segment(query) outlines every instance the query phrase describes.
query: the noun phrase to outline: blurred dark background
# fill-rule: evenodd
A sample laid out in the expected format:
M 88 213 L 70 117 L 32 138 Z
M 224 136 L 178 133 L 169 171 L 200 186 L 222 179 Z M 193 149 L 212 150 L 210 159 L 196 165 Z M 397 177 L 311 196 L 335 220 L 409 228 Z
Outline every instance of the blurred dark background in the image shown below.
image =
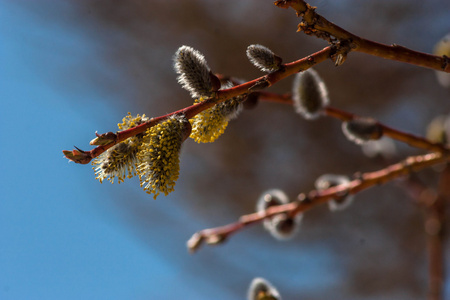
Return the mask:
M 136 180 L 120 185 L 90 183 L 86 188 L 94 189 L 105 198 L 93 200 L 103 218 L 120 224 L 137 244 L 174 268 L 177 276 L 160 277 L 158 268 L 148 270 L 149 278 L 158 277 L 158 281 L 148 280 L 149 289 L 137 299 L 152 299 L 157 295 L 164 299 L 175 299 L 183 295 L 200 299 L 243 299 L 248 285 L 254 276 L 265 277 L 278 288 L 284 299 L 425 299 L 427 291 L 427 267 L 423 212 L 396 181 L 358 194 L 354 203 L 346 211 L 331 213 L 326 206 L 317 207 L 305 215 L 300 233 L 291 241 L 277 242 L 259 226 L 253 226 L 234 236 L 223 246 L 202 249 L 192 257 L 185 252 L 185 242 L 194 231 L 235 221 L 239 216 L 254 211 L 255 203 L 261 192 L 271 188 L 281 188 L 293 199 L 299 193 L 313 189 L 315 179 L 325 173 L 352 175 L 358 171 L 373 171 L 384 167 L 387 163 L 365 157 L 360 148 L 345 139 L 341 131 L 339 121 L 327 118 L 307 122 L 286 105 L 260 102 L 256 108 L 244 111 L 237 120 L 231 121 L 224 135 L 212 144 L 197 144 L 191 140 L 185 142 L 181 157 L 181 173 L 174 194 L 154 200 L 140 189 Z M 154 1 L 80 0 L 61 3 L 46 1 L 18 1 L 10 5 L 38 17 L 44 26 L 74 30 L 90 44 L 90 58 L 64 69 L 54 67 L 51 80 L 67 93 L 79 94 L 87 85 L 102 90 L 101 100 L 108 109 L 90 112 L 90 97 L 72 99 L 71 105 L 95 118 L 95 127 L 85 131 L 73 129 L 68 135 L 77 146 L 85 149 L 94 131 L 114 131 L 117 123 L 127 112 L 158 116 L 190 105 L 192 100 L 176 81 L 171 58 L 179 46 L 188 45 L 202 52 L 214 72 L 250 80 L 263 75 L 246 59 L 245 50 L 249 44 L 261 44 L 270 48 L 287 62 L 304 57 L 325 47 L 326 42 L 296 32 L 298 20 L 293 11 L 276 8 L 271 1 L 252 0 L 242 1 Z M 327 84 L 333 106 L 361 115 L 373 117 L 392 127 L 420 135 L 425 134 L 427 124 L 437 115 L 448 114 L 450 90 L 438 85 L 433 71 L 358 53 L 351 53 L 345 64 L 337 68 L 328 60 L 315 68 Z M 310 1 L 325 18 L 358 35 L 387 44 L 394 43 L 417 50 L 430 53 L 438 40 L 450 31 L 450 3 L 446 1 L 323 1 Z M 292 77 L 272 86 L 269 91 L 283 93 L 291 90 Z M 398 159 L 423 152 L 397 143 Z M 437 172 L 429 170 L 419 174 L 424 181 L 437 185 Z M 85 176 L 95 176 L 88 166 L 82 171 Z M 450 280 L 446 279 L 446 295 L 450 298 Z M 52 55 L 72 56 L 77 54 L 56 52 Z M 124 283 L 123 289 L 135 296 Z M 450 267 L 447 254 L 446 271 Z

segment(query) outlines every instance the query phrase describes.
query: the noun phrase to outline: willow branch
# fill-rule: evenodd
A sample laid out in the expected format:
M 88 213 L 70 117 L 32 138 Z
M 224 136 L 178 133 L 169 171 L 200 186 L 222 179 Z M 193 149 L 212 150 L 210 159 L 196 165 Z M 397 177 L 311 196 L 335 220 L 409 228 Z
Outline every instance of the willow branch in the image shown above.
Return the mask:
M 342 185 L 319 191 L 313 190 L 306 194 L 300 194 L 295 202 L 277 206 L 272 206 L 266 210 L 242 216 L 234 223 L 219 227 L 207 229 L 195 233 L 187 243 L 188 249 L 193 253 L 204 243 L 212 245 L 225 241 L 228 237 L 249 225 L 257 223 L 281 213 L 285 213 L 290 216 L 294 216 L 299 213 L 304 212 L 320 204 L 322 204 L 343 194 L 355 194 L 371 187 L 385 183 L 431 166 L 450 161 L 450 156 L 435 152 L 417 156 L 410 157 L 400 162 L 374 172 L 363 173 L 346 185 Z
M 437 196 L 431 201 L 427 203 L 426 210 L 425 229 L 427 236 L 427 243 L 429 266 L 429 289 L 428 300 L 439 300 L 443 299 L 444 292 L 445 274 L 444 270 L 445 262 L 445 257 L 444 253 L 446 233 L 445 234 L 446 214 L 446 208 L 450 200 L 450 165 L 447 165 L 440 177 Z
M 392 128 L 377 121 L 376 124 L 381 128 L 384 135 L 396 140 L 403 142 L 413 147 L 434 152 L 449 152 L 450 150 L 447 146 L 441 143 L 434 143 L 425 138 L 418 136 Z M 266 101 L 292 105 L 293 101 L 290 93 L 281 95 L 274 93 L 262 91 L 263 92 L 258 92 L 258 99 L 262 101 Z M 324 108 L 324 112 L 327 116 L 332 117 L 345 122 L 361 118 L 362 117 L 333 107 L 328 106 Z
M 352 51 L 356 51 L 391 60 L 407 63 L 440 71 L 450 73 L 450 59 L 445 56 L 437 56 L 416 51 L 397 45 L 387 45 L 368 40 L 349 32 L 327 20 L 316 12 L 314 7 L 302 0 L 282 0 L 280 1 L 275 1 L 275 5 L 282 8 L 287 8 L 292 7 L 303 20 L 298 26 L 298 31 L 302 31 L 307 34 L 321 38 L 329 42 L 334 43 L 336 39 L 342 42 L 348 43 L 348 49 L 346 54 Z
M 307 69 L 328 59 L 337 51 L 338 47 L 333 46 L 329 46 L 321 50 L 306 57 L 296 61 L 284 64 L 279 70 L 228 89 L 220 90 L 215 93 L 215 96 L 202 102 L 162 116 L 153 118 L 135 127 L 114 133 L 109 133 L 113 137 L 111 142 L 105 145 L 98 146 L 90 151 L 84 151 L 77 148 L 71 151 L 63 150 L 64 154 L 68 159 L 81 164 L 87 164 L 92 159 L 98 156 L 111 147 L 129 138 L 145 131 L 153 126 L 175 114 L 183 114 L 186 118 L 190 119 L 205 110 L 219 103 L 231 98 L 268 87 L 287 77 Z
M 445 229 L 445 223 L 447 219 L 446 214 L 446 208 L 450 200 L 450 167 L 448 163 L 444 170 L 441 172 L 437 192 L 415 176 L 410 176 L 406 182 L 402 185 L 405 190 L 418 205 L 420 205 L 424 212 L 424 229 L 426 234 L 427 242 L 428 270 L 429 277 L 428 284 L 428 295 L 427 299 L 432 300 L 442 300 L 444 293 L 445 274 L 444 270 L 445 262 L 445 256 L 444 254 L 446 234 Z

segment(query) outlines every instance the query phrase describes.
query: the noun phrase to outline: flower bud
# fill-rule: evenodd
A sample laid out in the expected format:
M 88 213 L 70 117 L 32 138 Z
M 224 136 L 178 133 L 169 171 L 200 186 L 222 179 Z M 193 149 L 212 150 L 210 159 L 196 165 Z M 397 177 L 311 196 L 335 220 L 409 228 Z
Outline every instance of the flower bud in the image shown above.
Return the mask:
M 253 279 L 248 290 L 247 297 L 248 300 L 280 300 L 282 299 L 279 293 L 275 287 L 269 282 L 262 278 L 258 277 Z
M 348 177 L 341 175 L 325 174 L 316 179 L 315 185 L 316 189 L 320 191 L 333 187 L 343 185 L 348 185 L 350 181 Z M 353 201 L 353 196 L 349 195 L 347 191 L 338 194 L 336 198 L 328 201 L 329 208 L 331 211 L 335 211 L 342 210 L 349 206 Z
M 194 98 L 198 98 L 203 97 L 207 98 L 211 96 L 213 92 L 217 90 L 220 86 L 219 80 L 212 73 L 203 55 L 199 51 L 187 46 L 181 46 L 174 55 L 174 67 L 177 74 L 179 74 L 178 81 L 182 86 L 185 89 L 190 92 L 191 96 Z M 215 85 L 219 84 L 219 86 Z
M 71 151 L 67 150 L 63 150 L 63 153 L 65 157 L 71 161 L 74 161 L 75 163 L 84 164 L 88 164 L 91 160 L 92 159 L 90 153 L 77 148 L 76 146 L 75 149 Z
M 246 53 L 248 58 L 252 64 L 258 68 L 262 71 L 267 73 L 276 71 L 280 68 L 282 63 L 282 59 L 278 56 L 273 53 L 270 49 L 266 47 L 261 45 L 256 44 L 248 46 Z
M 445 36 L 436 44 L 433 53 L 434 55 L 446 57 L 447 61 L 449 61 L 450 59 L 450 33 Z M 450 74 L 440 71 L 436 71 L 436 73 L 437 79 L 440 85 L 446 88 L 450 88 Z
M 426 138 L 432 142 L 436 143 L 440 143 L 447 144 L 450 142 L 450 117 L 449 117 L 445 115 L 441 115 L 436 117 L 431 121 L 427 127 L 426 134 Z
M 316 71 L 311 68 L 309 69 L 297 74 L 294 80 L 293 87 L 293 94 L 294 107 L 297 113 L 298 113 L 307 119 L 316 119 L 322 113 L 324 108 L 329 104 L 328 92 L 325 84 Z
M 104 134 L 98 134 L 96 131 L 96 138 L 90 141 L 90 145 L 94 145 L 99 146 L 105 145 L 115 141 L 117 137 L 113 132 L 109 132 Z
M 370 140 L 377 140 L 381 138 L 383 134 L 383 130 L 381 126 L 377 122 L 377 121 L 371 118 L 357 118 L 352 120 L 342 123 L 342 130 L 347 139 L 359 145 L 364 143 Z
M 192 253 L 196 252 L 203 243 L 205 239 L 205 238 L 202 234 L 198 233 L 193 234 L 195 235 L 190 236 L 192 237 L 187 241 L 186 245 L 188 249 L 189 252 Z
M 367 142 L 362 144 L 362 150 L 365 155 L 370 158 L 381 157 L 385 159 L 391 159 L 395 157 L 397 151 L 393 140 L 387 137 L 383 137 L 378 140 L 371 140 Z
M 267 218 L 263 221 L 263 225 L 266 230 L 274 237 L 279 240 L 286 240 L 292 238 L 298 232 L 303 215 L 300 213 L 293 217 L 289 217 L 286 213 L 276 215 L 271 218 Z M 286 204 L 290 202 L 286 194 L 282 191 L 278 189 L 272 189 L 263 193 L 258 200 L 256 210 L 259 211 L 263 211 L 267 209 L 272 206 Z

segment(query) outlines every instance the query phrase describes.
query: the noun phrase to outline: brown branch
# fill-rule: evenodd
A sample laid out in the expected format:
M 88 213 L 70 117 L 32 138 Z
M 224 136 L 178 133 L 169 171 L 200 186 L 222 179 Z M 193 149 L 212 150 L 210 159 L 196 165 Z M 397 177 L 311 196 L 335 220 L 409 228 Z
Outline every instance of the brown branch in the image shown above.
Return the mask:
M 276 6 L 284 8 L 292 7 L 303 20 L 298 27 L 298 31 L 302 31 L 307 34 L 321 38 L 329 42 L 334 43 L 335 39 L 349 44 L 348 52 L 357 51 L 391 60 L 407 63 L 440 71 L 450 73 L 450 59 L 445 56 L 437 56 L 416 51 L 397 45 L 387 45 L 368 40 L 360 37 L 345 30 L 329 21 L 320 15 L 316 13 L 315 8 L 311 6 L 303 0 L 283 0 L 274 2 Z
M 199 113 L 215 105 L 228 99 L 260 89 L 268 87 L 287 77 L 309 68 L 330 58 L 332 54 L 336 52 L 336 47 L 330 46 L 299 60 L 285 64 L 279 70 L 231 88 L 217 91 L 214 97 L 197 104 L 185 108 L 159 117 L 153 118 L 148 121 L 137 126 L 123 131 L 117 132 L 113 141 L 105 145 L 98 146 L 90 151 L 83 151 L 78 149 L 70 151 L 63 150 L 64 155 L 69 159 L 77 163 L 86 164 L 92 159 L 98 156 L 111 147 L 131 137 L 143 132 L 165 119 L 175 114 L 184 114 L 189 120 Z
M 428 300 L 443 300 L 444 290 L 445 275 L 444 271 L 445 259 L 444 251 L 446 234 L 445 231 L 446 217 L 445 213 L 447 204 L 450 200 L 450 165 L 447 164 L 446 168 L 442 172 L 440 177 L 437 196 L 433 200 L 428 202 L 426 208 L 425 230 L 427 235 L 427 243 L 429 266 L 429 289 Z
M 445 231 L 446 213 L 447 204 L 450 200 L 450 166 L 447 164 L 445 168 L 441 173 L 437 193 L 433 188 L 429 187 L 416 176 L 410 176 L 406 182 L 402 185 L 414 201 L 423 208 L 424 214 L 424 229 L 426 234 L 427 242 L 428 270 L 429 277 L 428 284 L 428 295 L 427 299 L 432 300 L 442 300 L 444 292 L 445 272 L 444 273 L 445 257 L 444 253 L 446 233 Z
M 450 150 L 447 146 L 441 143 L 434 143 L 425 138 L 401 131 L 378 122 L 375 123 L 381 128 L 384 135 L 396 140 L 403 142 L 413 147 L 435 152 L 449 152 Z M 290 94 L 284 94 L 280 95 L 275 93 L 267 92 L 259 92 L 258 99 L 262 101 L 267 101 L 272 102 L 292 105 L 293 101 Z M 350 121 L 361 117 L 357 115 L 329 106 L 324 108 L 324 113 L 328 116 L 341 120 L 343 122 Z
M 359 37 L 330 22 L 315 12 L 315 8 L 311 6 L 302 0 L 275 1 L 277 6 L 286 8 L 290 6 L 296 10 L 298 15 L 302 17 L 304 21 L 299 25 L 299 29 L 310 35 L 315 35 L 332 43 L 333 45 L 297 61 L 285 64 L 277 71 L 228 89 L 218 91 L 212 98 L 195 105 L 190 106 L 163 116 L 154 118 L 138 126 L 123 131 L 117 132 L 111 142 L 97 147 L 89 151 L 83 151 L 77 148 L 71 151 L 63 150 L 64 155 L 69 159 L 77 163 L 86 164 L 113 146 L 137 134 L 141 133 L 174 114 L 183 114 L 189 119 L 201 112 L 221 102 L 231 98 L 268 87 L 291 75 L 309 68 L 329 58 L 334 59 L 338 65 L 343 62 L 348 52 L 355 51 L 363 52 L 388 59 L 395 60 L 443 71 L 450 72 L 450 63 L 448 57 L 440 57 L 414 51 L 397 45 L 389 46 L 370 41 Z M 341 42 L 337 43 L 332 38 L 336 38 Z M 390 133 L 395 136 L 395 131 Z M 429 150 L 436 150 L 435 147 Z M 338 59 L 340 53 L 342 57 Z
M 427 167 L 450 161 L 450 155 L 444 155 L 440 153 L 429 153 L 424 155 L 410 157 L 400 162 L 374 172 L 370 172 L 361 174 L 347 185 L 343 186 L 336 186 L 322 191 L 314 190 L 310 192 L 306 195 L 302 193 L 298 197 L 298 201 L 282 205 L 269 207 L 267 210 L 241 216 L 237 222 L 219 227 L 202 230 L 194 234 L 188 242 L 187 245 L 190 252 L 195 252 L 204 243 L 212 245 L 220 243 L 224 241 L 231 235 L 251 224 L 257 223 L 281 213 L 286 213 L 293 217 L 299 213 L 304 212 L 318 205 L 326 202 L 344 193 L 355 194 L 376 185 L 380 185 L 411 173 L 419 171 Z

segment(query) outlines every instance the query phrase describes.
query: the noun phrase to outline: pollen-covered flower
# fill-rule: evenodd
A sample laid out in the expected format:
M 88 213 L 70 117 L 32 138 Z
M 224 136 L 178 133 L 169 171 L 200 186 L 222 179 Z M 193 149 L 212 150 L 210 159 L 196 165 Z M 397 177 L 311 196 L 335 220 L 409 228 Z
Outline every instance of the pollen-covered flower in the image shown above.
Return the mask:
M 248 58 L 253 65 L 257 67 L 264 72 L 272 72 L 277 70 L 281 67 L 282 59 L 276 55 L 268 48 L 259 44 L 249 45 L 246 52 Z
M 278 291 L 270 282 L 263 278 L 258 277 L 253 279 L 248 290 L 247 297 L 248 300 L 280 300 L 282 299 Z
M 167 195 L 174 190 L 175 182 L 178 178 L 179 174 L 179 155 L 181 148 L 182 142 L 189 136 L 191 127 L 189 122 L 184 116 L 178 115 L 174 115 L 166 120 L 148 129 L 144 137 L 144 142 L 141 150 L 138 154 L 140 164 L 138 165 L 137 170 L 142 186 L 147 193 L 154 194 L 154 200 L 161 193 Z
M 348 185 L 350 181 L 348 177 L 341 175 L 328 174 L 324 174 L 318 178 L 315 183 L 316 190 L 324 190 L 333 187 L 341 185 Z M 328 201 L 329 208 L 331 211 L 335 211 L 342 210 L 348 207 L 353 201 L 354 196 L 347 194 L 349 193 L 345 191 L 334 199 Z
M 263 224 L 264 228 L 274 237 L 279 240 L 286 240 L 292 238 L 299 230 L 303 214 L 300 213 L 293 217 L 289 217 L 288 215 L 283 213 L 284 214 L 279 214 L 269 219 L 264 219 Z M 276 189 L 272 189 L 263 193 L 259 198 L 257 202 L 257 211 L 263 211 L 267 209 L 272 206 L 286 204 L 290 202 L 288 197 L 282 190 Z
M 316 71 L 311 68 L 298 74 L 297 74 L 294 80 L 292 96 L 293 94 L 294 107 L 297 113 L 301 114 L 305 119 L 316 119 L 321 114 L 323 110 L 329 103 L 328 91 L 325 84 Z
M 217 78 L 212 74 L 203 54 L 191 47 L 185 46 L 181 46 L 174 55 L 174 67 L 177 74 L 179 74 L 178 81 L 182 86 L 185 89 L 190 92 L 190 93 L 193 98 L 210 97 L 215 90 L 216 82 L 215 82 Z
M 144 113 L 141 117 L 138 113 L 136 117 L 133 117 L 129 111 L 127 115 L 127 116 L 123 118 L 122 123 L 118 123 L 118 127 L 121 131 L 129 129 L 148 121 L 148 118 Z
M 345 136 L 351 141 L 359 145 L 371 140 L 377 140 L 381 138 L 383 134 L 383 130 L 381 126 L 374 119 L 370 118 L 358 118 L 342 123 L 342 130 Z
M 192 132 L 190 136 L 192 138 L 198 143 L 210 143 L 215 141 L 218 137 L 224 133 L 229 121 L 237 117 L 242 110 L 243 107 L 242 103 L 245 97 L 239 96 L 224 101 L 198 114 L 191 120 L 192 128 Z M 202 97 L 194 101 L 197 103 L 204 101 Z M 232 86 L 227 85 L 223 88 L 228 88 Z
M 136 175 L 135 166 L 139 145 L 132 143 L 127 140 L 112 147 L 95 159 L 93 162 L 96 177 L 101 183 L 106 177 L 112 183 L 114 183 L 114 178 L 118 177 L 118 183 L 123 182 L 125 178 L 130 178 Z
M 96 158 L 92 163 L 94 166 L 96 177 L 101 183 L 106 178 L 113 184 L 114 180 L 117 176 L 119 183 L 123 182 L 125 178 L 130 178 L 136 175 L 137 154 L 140 150 L 143 138 L 142 134 L 130 138 L 112 147 Z M 123 118 L 123 122 L 118 124 L 118 128 L 121 130 L 125 130 L 136 126 L 148 120 L 144 113 L 141 117 L 139 114 L 134 118 L 129 112 L 128 115 Z

